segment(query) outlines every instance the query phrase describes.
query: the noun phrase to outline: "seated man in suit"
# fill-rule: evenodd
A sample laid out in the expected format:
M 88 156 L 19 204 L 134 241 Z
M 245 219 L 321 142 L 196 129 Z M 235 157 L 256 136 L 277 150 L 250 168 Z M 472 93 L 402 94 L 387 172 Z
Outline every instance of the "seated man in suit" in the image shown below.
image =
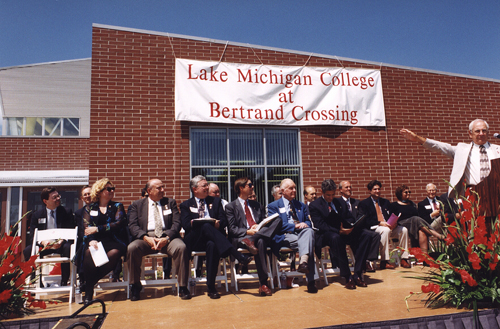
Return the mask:
M 257 231 L 257 224 L 261 222 L 264 218 L 264 211 L 262 206 L 257 201 L 249 200 L 248 197 L 252 194 L 254 187 L 251 180 L 245 177 L 236 180 L 234 186 L 234 191 L 238 194 L 238 198 L 230 203 L 225 207 L 228 223 L 229 236 L 232 240 L 234 245 L 247 248 L 251 254 L 255 255 L 255 261 L 260 283 L 259 292 L 260 296 L 271 296 L 272 292 L 268 285 L 268 270 L 266 262 L 266 257 L 267 249 L 276 233 L 281 231 L 282 222 L 277 218 Z
M 316 190 L 313 186 L 309 185 L 310 186 L 306 186 L 303 191 L 304 199 L 304 200 L 307 206 L 308 205 L 315 200 L 316 200 L 317 197 Z
M 194 196 L 183 202 L 180 206 L 182 226 L 185 231 L 184 241 L 189 251 L 206 251 L 207 280 L 208 296 L 212 299 L 217 299 L 221 297 L 215 286 L 215 281 L 217 273 L 219 260 L 222 257 L 233 256 L 243 265 L 247 265 L 253 258 L 239 253 L 220 230 L 227 226 L 227 220 L 220 198 L 208 196 L 208 190 L 209 184 L 204 176 L 198 175 L 190 180 L 190 188 Z M 215 222 L 197 222 L 196 219 L 215 219 Z
M 30 225 L 30 236 L 33 240 L 35 229 L 42 230 L 60 228 L 67 228 L 74 229 L 76 225 L 73 212 L 71 209 L 61 206 L 61 197 L 55 187 L 47 187 L 42 190 L 41 195 L 41 200 L 46 206 L 32 214 Z M 62 255 L 64 257 L 70 257 L 70 251 L 71 245 L 77 241 L 69 241 L 64 240 L 60 241 L 41 241 L 41 247 L 47 248 L 39 253 L 42 256 L 54 253 Z M 70 263 L 61 263 L 61 286 L 66 286 L 70 275 Z M 26 261 L 31 257 L 32 245 L 32 240 L 23 251 Z
M 391 227 L 387 222 L 390 216 L 388 209 L 390 204 L 389 200 L 380 197 L 382 184 L 376 180 L 372 180 L 366 185 L 371 196 L 359 203 L 358 210 L 359 215 L 364 215 L 368 218 L 365 219 L 365 227 L 373 230 L 381 235 L 380 250 L 381 258 L 380 269 L 393 269 L 396 267 L 389 263 L 389 239 L 396 238 L 398 239 L 399 247 L 403 248 L 401 266 L 405 268 L 410 268 L 411 266 L 408 262 L 408 255 L 409 246 L 408 231 L 405 227 L 397 225 Z
M 305 204 L 296 200 L 296 184 L 290 179 L 287 178 L 281 181 L 280 188 L 282 193 L 282 197 L 268 205 L 269 216 L 278 213 L 282 221 L 282 227 L 281 232 L 274 237 L 273 251 L 278 254 L 280 246 L 285 246 L 299 251 L 299 264 L 298 271 L 305 274 L 308 282 L 308 293 L 317 293 L 317 289 L 315 281 L 318 277 L 314 256 L 315 248 L 315 240 L 308 210 Z
M 187 287 L 188 282 L 190 253 L 187 248 L 179 233 L 181 228 L 180 214 L 175 200 L 164 196 L 164 185 L 160 179 L 152 179 L 147 182 L 146 186 L 148 197 L 139 199 L 131 204 L 128 210 L 129 230 L 133 240 L 128 246 L 127 250 L 129 262 L 129 270 L 131 289 L 131 300 L 135 301 L 140 299 L 140 292 L 142 288 L 140 281 L 142 260 L 143 256 L 159 252 L 169 255 L 173 260 L 179 284 L 179 297 L 184 300 L 192 298 Z
M 440 233 L 444 233 L 443 232 L 445 221 L 441 218 L 442 208 L 441 206 L 442 202 L 437 196 L 437 189 L 435 185 L 429 182 L 426 187 L 427 197 L 422 201 L 418 203 L 418 211 L 419 217 L 423 218 L 433 229 Z
M 348 181 L 341 181 L 339 184 L 339 190 L 341 197 L 334 199 L 334 204 L 338 206 L 338 211 L 344 219 L 350 223 L 354 223 L 359 218 L 358 211 L 359 200 L 352 198 L 352 184 Z M 367 254 L 362 257 L 366 259 L 363 270 L 367 272 L 375 272 L 375 268 L 372 264 L 372 261 L 378 260 L 379 247 L 380 241 L 380 234 L 364 227 L 360 227 L 360 232 L 354 232 L 354 236 L 360 234 L 364 237 L 369 235 L 370 243 Z M 357 243 L 352 244 L 348 243 L 356 254 Z M 355 255 L 356 260 L 363 259 Z

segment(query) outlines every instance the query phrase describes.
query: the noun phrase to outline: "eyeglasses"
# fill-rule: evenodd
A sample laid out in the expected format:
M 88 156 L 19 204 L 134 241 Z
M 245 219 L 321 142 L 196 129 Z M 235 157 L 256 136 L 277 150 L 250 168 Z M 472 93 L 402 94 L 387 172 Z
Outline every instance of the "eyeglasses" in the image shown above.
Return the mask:
M 115 191 L 115 187 L 107 187 L 105 188 L 101 191 L 107 190 L 109 192 L 114 192 Z
M 249 187 L 252 188 L 254 186 L 253 183 L 249 183 L 245 185 Z
M 407 194 L 411 194 L 413 192 L 409 191 L 404 191 L 403 193 Z

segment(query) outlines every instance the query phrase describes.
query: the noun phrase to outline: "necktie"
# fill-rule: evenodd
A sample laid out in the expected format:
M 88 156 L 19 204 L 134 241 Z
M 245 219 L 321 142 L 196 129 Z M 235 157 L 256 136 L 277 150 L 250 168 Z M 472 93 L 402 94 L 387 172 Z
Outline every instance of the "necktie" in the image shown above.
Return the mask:
M 154 209 L 153 212 L 154 210 L 155 229 L 155 235 L 158 239 L 159 238 L 162 236 L 163 232 L 162 220 L 158 208 L 156 201 L 153 205 Z
M 200 199 L 198 211 L 199 215 L 199 218 L 204 218 L 205 216 L 205 203 L 203 199 L 201 201 Z
M 490 171 L 490 165 L 488 156 L 484 145 L 480 145 L 480 180 L 483 181 L 489 175 Z
M 50 211 L 50 216 L 48 221 L 47 226 L 48 229 L 52 229 L 57 228 L 56 222 L 55 219 L 55 211 L 53 210 Z
M 246 200 L 245 203 L 245 214 L 247 222 L 250 228 L 254 225 L 256 224 L 251 215 L 250 210 L 248 206 L 248 200 Z
M 385 219 L 382 213 L 382 211 L 380 207 L 378 202 L 376 202 L 375 205 L 376 210 L 377 214 L 377 218 L 379 222 L 385 222 Z
M 435 200 L 437 199 L 433 199 L 433 202 L 434 210 L 439 210 L 440 208 L 439 203 Z
M 289 202 L 290 210 L 291 217 L 293 218 L 294 223 L 299 223 L 298 217 L 297 217 L 296 213 L 295 208 L 292 202 Z
M 350 199 L 348 199 L 346 203 L 347 203 L 347 205 L 349 212 L 353 213 L 352 212 L 352 207 L 350 201 Z

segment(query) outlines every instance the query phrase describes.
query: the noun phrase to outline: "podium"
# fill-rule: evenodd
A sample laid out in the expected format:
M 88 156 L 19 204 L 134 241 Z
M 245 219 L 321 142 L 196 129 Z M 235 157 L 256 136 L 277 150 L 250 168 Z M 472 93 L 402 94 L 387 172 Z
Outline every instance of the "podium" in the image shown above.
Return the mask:
M 490 161 L 491 163 L 491 170 L 489 176 L 477 185 L 472 187 L 473 191 L 477 192 L 480 198 L 480 205 L 479 203 L 480 210 L 479 214 L 481 215 L 485 214 L 486 217 L 491 217 L 496 218 L 500 213 L 500 159 L 494 159 Z

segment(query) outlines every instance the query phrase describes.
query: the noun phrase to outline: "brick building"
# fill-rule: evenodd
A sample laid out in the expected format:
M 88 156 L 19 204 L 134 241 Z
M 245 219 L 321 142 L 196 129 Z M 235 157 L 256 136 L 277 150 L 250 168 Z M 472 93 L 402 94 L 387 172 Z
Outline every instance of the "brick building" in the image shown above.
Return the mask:
M 237 43 L 94 24 L 93 31 L 90 95 L 90 136 L 69 139 L 52 138 L 49 145 L 75 144 L 69 148 L 81 150 L 66 162 L 56 161 L 56 169 L 87 169 L 89 183 L 106 176 L 116 185 L 116 200 L 128 205 L 140 196 L 140 190 L 148 179 L 158 177 L 166 183 L 166 194 L 182 201 L 189 198 L 189 178 L 197 174 L 205 174 L 209 180 L 218 183 L 224 198 L 235 199 L 231 186 L 236 178 L 247 175 L 255 182 L 259 202 L 266 204 L 270 201 L 270 188 L 284 177 L 290 177 L 296 181 L 300 192 L 305 185 L 320 186 L 322 179 L 351 180 L 355 198 L 367 198 L 366 184 L 371 178 L 383 182 L 383 197 L 395 199 L 393 191 L 401 183 L 411 186 L 414 202 L 423 199 L 427 182 L 434 182 L 442 193 L 448 188 L 445 182 L 451 171 L 452 161 L 440 155 L 430 153 L 417 145 L 410 144 L 399 135 L 398 130 L 404 126 L 421 135 L 453 144 L 469 140 L 467 129 L 469 122 L 478 117 L 488 120 L 492 132 L 500 130 L 497 113 L 500 106 L 500 81 L 495 80 L 329 56 Z M 386 127 L 235 125 L 206 122 L 175 121 L 175 58 L 234 63 L 295 66 L 360 68 L 380 70 L 383 91 Z M 44 152 L 39 149 L 48 143 L 47 138 L 10 138 L 2 135 L 0 146 L 5 155 L 0 161 L 0 171 L 47 170 L 47 165 L 33 165 L 31 159 Z M 250 150 L 244 148 L 249 143 L 257 146 Z M 281 146 L 286 146 L 286 151 L 278 152 Z

